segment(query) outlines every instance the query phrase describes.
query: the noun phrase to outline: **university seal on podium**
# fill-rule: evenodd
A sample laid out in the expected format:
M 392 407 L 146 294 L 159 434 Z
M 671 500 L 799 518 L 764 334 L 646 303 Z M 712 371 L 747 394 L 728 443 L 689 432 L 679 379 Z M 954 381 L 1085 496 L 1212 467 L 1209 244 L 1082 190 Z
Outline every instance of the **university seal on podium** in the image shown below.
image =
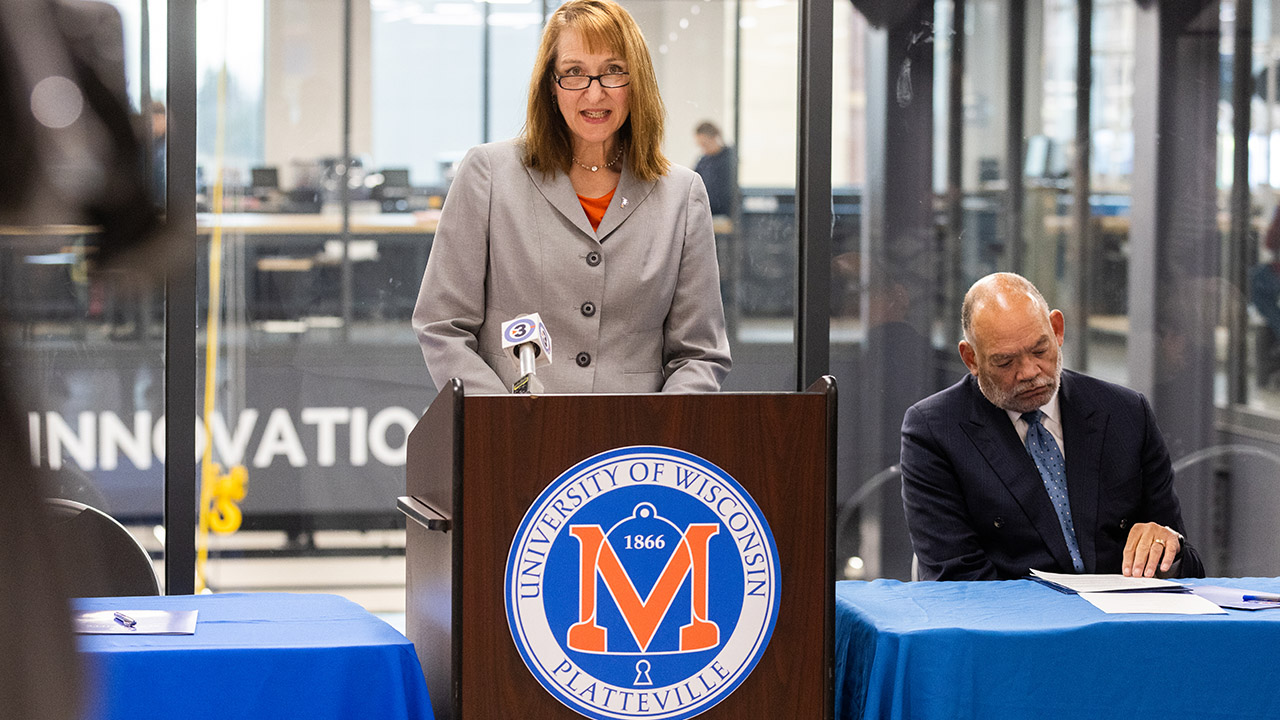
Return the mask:
M 562 703 L 585 716 L 605 720 L 644 718 L 678 720 L 700 714 L 732 693 L 751 672 L 767 646 L 779 610 L 780 572 L 776 545 L 764 516 L 745 490 L 719 467 L 690 453 L 666 447 L 636 446 L 615 449 L 584 460 L 557 477 L 529 508 L 515 536 L 508 559 L 505 580 L 506 609 L 511 633 L 524 662 L 541 685 Z

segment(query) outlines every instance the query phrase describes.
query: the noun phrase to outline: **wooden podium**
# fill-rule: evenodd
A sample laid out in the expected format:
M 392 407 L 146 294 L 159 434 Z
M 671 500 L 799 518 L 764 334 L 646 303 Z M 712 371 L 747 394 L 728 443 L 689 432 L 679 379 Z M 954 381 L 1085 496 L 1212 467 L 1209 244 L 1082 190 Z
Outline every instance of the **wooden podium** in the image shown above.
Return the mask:
M 397 504 L 407 516 L 407 635 L 415 644 L 427 681 L 436 717 L 445 720 L 488 720 L 505 717 L 574 719 L 582 716 L 544 689 L 525 664 L 509 628 L 504 595 L 504 581 L 509 551 L 528 509 L 560 474 L 598 453 L 631 446 L 660 446 L 684 451 L 714 464 L 738 482 L 763 513 L 776 543 L 781 589 L 775 628 L 757 664 L 733 692 L 698 716 L 711 719 L 772 718 L 829 718 L 833 716 L 835 381 L 827 376 L 802 393 L 756 393 L 603 395 L 465 396 L 459 380 L 442 390 L 408 438 L 407 493 Z

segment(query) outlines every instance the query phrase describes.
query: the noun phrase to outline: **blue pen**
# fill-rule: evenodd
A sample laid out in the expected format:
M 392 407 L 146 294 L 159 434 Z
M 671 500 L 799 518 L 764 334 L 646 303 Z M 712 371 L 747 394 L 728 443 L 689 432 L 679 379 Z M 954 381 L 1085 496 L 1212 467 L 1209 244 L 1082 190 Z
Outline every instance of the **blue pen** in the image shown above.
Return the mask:
M 126 627 L 132 629 L 136 629 L 137 621 L 129 616 L 121 612 L 115 612 L 114 617 L 115 621 Z
M 1265 602 L 1280 603 L 1280 595 L 1243 595 L 1241 600 L 1248 602 Z

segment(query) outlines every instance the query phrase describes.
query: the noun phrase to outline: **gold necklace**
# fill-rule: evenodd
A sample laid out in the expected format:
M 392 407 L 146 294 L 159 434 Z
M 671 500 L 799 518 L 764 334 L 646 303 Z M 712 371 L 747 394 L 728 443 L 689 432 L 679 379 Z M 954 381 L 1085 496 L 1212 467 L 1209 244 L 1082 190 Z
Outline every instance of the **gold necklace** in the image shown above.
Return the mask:
M 598 165 L 593 165 L 589 166 L 582 163 L 574 156 L 572 158 L 574 163 L 586 170 L 593 172 L 597 172 L 602 167 L 608 168 L 616 164 L 622 158 L 623 149 L 620 145 L 612 160 L 602 166 Z

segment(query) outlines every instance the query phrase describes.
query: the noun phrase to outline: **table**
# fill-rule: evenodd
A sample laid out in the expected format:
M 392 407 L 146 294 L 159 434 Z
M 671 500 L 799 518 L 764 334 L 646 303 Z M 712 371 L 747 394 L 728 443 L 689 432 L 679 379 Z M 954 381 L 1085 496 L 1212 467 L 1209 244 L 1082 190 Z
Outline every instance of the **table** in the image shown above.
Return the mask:
M 1260 718 L 1280 715 L 1280 683 L 1274 670 L 1276 649 L 1280 647 L 1280 610 L 1228 611 L 1228 615 L 1107 615 L 1077 596 L 1062 593 L 1034 581 L 905 583 L 891 580 L 837 583 L 835 657 L 837 718 L 1195 718 Z M 1280 592 L 1280 578 L 1219 578 L 1189 582 Z
M 336 212 L 303 214 L 283 213 L 197 213 L 197 234 L 209 234 L 215 226 L 227 233 L 242 233 L 248 235 L 340 235 L 342 230 L 342 215 Z M 396 234 L 431 235 L 435 233 L 440 211 L 435 210 L 412 213 L 362 213 L 349 216 L 349 230 L 356 235 L 375 235 Z
M 305 718 L 312 720 L 361 718 L 431 720 L 433 716 L 423 675 L 413 645 L 398 631 L 352 602 L 338 596 L 317 594 L 216 594 L 212 595 L 75 599 L 74 606 L 80 610 L 136 609 L 199 610 L 195 635 L 77 635 L 88 675 L 89 717 L 95 720 L 166 718 L 223 720 L 227 718 Z

